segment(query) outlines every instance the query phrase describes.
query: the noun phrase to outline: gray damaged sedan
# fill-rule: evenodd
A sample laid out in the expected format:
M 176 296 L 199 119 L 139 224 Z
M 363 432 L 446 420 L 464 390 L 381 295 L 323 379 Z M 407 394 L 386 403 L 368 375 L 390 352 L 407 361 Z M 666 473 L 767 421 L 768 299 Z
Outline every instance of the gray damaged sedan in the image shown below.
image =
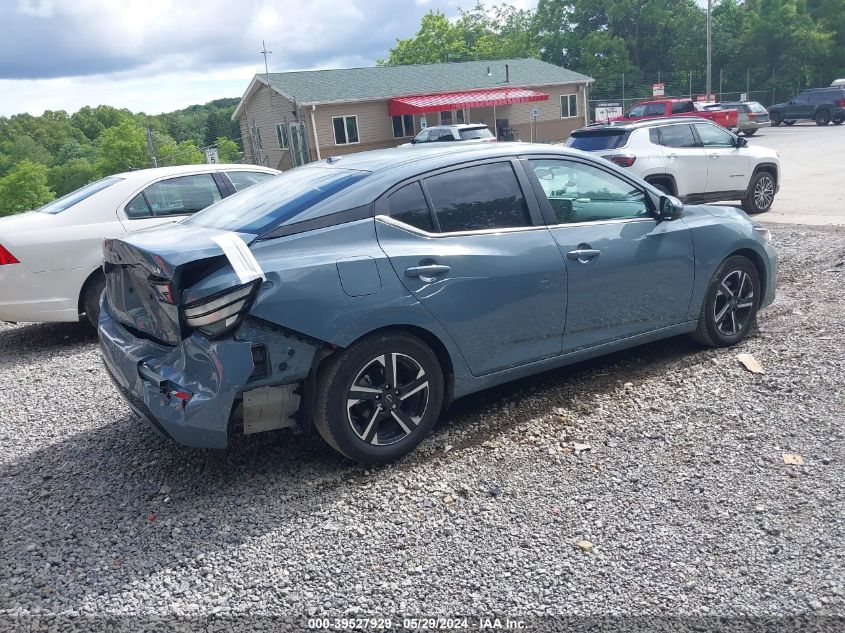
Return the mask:
M 759 310 L 773 302 L 777 258 L 766 230 L 738 209 L 708 206 L 687 207 L 603 159 L 569 149 L 527 144 L 472 145 L 464 147 L 381 150 L 336 158 L 296 168 L 216 204 L 184 221 L 104 242 L 106 285 L 99 324 L 100 344 L 107 369 L 129 406 L 162 434 L 188 446 L 222 448 L 235 436 L 288 427 L 301 431 L 313 424 L 327 443 L 350 459 L 371 463 L 393 461 L 415 449 L 453 399 L 521 377 L 657 339 L 689 333 L 706 346 L 729 346 L 745 338 Z

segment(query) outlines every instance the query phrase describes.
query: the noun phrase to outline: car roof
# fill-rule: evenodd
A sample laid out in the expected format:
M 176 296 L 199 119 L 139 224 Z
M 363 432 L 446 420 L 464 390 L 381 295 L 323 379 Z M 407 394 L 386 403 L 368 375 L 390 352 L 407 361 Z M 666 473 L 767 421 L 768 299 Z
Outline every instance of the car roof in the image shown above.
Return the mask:
M 456 129 L 460 130 L 465 129 L 474 129 L 487 128 L 487 125 L 482 123 L 471 123 L 469 124 L 448 124 L 429 126 L 425 129 Z
M 114 174 L 114 176 L 126 179 L 141 179 L 145 180 L 171 176 L 175 176 L 196 173 L 208 173 L 214 171 L 224 170 L 233 171 L 239 170 L 258 171 L 271 174 L 276 174 L 281 173 L 277 170 L 259 165 L 243 164 L 192 164 L 184 165 L 163 167 L 135 170 Z
M 687 123 L 685 124 L 703 122 L 712 123 L 709 119 L 692 117 L 695 120 L 691 121 L 691 117 L 660 117 L 656 118 L 636 121 L 612 121 L 605 123 L 594 124 L 574 130 L 573 133 L 578 132 L 585 132 L 595 130 L 602 130 L 615 129 L 632 131 L 636 129 L 661 126 L 662 125 Z

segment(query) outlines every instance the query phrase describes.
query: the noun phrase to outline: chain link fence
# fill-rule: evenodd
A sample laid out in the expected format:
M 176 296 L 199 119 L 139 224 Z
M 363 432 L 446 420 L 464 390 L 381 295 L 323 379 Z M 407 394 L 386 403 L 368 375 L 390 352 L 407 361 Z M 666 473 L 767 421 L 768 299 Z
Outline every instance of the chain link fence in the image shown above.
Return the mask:
M 627 112 L 629 108 L 638 102 L 656 98 L 653 93 L 655 84 L 663 84 L 663 97 L 668 98 L 688 97 L 694 99 L 706 96 L 706 72 L 700 69 L 651 73 L 633 73 L 599 79 L 592 85 L 590 95 L 590 117 L 592 121 L 601 120 Z M 775 71 L 768 79 L 753 78 L 750 69 L 742 76 L 729 76 L 718 69 L 714 69 L 711 78 L 711 93 L 715 101 L 738 101 L 742 99 L 758 102 L 767 107 L 773 104 L 786 101 L 799 92 L 808 88 L 830 85 L 820 75 L 818 85 L 801 85 L 789 86 L 787 82 L 778 78 Z

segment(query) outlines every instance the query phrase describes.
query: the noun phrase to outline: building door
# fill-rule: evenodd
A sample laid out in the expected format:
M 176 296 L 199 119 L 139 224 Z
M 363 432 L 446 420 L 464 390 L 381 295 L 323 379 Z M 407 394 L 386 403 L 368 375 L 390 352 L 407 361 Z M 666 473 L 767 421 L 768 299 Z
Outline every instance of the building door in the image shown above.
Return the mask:
M 292 166 L 295 167 L 310 162 L 305 124 L 301 122 L 293 122 L 289 124 L 290 150 Z
M 509 119 L 500 119 L 496 118 L 496 133 L 498 141 L 513 141 L 514 137 L 513 130 L 509 126 Z

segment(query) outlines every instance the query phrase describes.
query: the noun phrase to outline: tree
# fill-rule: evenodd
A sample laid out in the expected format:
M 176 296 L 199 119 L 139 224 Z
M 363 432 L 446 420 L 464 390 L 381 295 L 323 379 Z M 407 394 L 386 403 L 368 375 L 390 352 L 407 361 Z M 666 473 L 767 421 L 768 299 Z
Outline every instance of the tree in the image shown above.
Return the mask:
M 145 131 L 133 121 L 125 120 L 118 125 L 104 130 L 98 139 L 98 157 L 96 165 L 98 173 L 103 176 L 121 172 L 134 168 L 145 168 L 151 166 L 151 163 Z
M 397 39 L 395 47 L 390 49 L 387 61 L 379 60 L 380 64 L 398 65 L 407 64 L 421 64 L 466 61 L 470 58 L 465 39 L 465 33 L 457 26 L 452 24 L 442 11 L 430 11 L 422 17 L 420 27 L 415 36 L 407 39 Z
M 65 162 L 49 168 L 47 177 L 50 188 L 60 197 L 81 187 L 96 179 L 97 174 L 93 165 L 85 158 L 73 158 Z
M 25 160 L 14 166 L 7 175 L 0 179 L 0 216 L 9 215 L 37 208 L 42 206 L 53 199 L 55 195 L 48 185 L 47 172 L 47 167 L 41 164 Z
M 159 144 L 158 149 L 158 161 L 160 166 L 191 164 L 200 164 L 204 162 L 205 158 L 203 152 L 195 145 L 193 141 L 186 141 L 176 142 L 168 138 Z
M 215 140 L 214 145 L 217 147 L 219 159 L 221 163 L 237 163 L 241 161 L 242 155 L 236 142 L 226 137 L 221 136 Z

